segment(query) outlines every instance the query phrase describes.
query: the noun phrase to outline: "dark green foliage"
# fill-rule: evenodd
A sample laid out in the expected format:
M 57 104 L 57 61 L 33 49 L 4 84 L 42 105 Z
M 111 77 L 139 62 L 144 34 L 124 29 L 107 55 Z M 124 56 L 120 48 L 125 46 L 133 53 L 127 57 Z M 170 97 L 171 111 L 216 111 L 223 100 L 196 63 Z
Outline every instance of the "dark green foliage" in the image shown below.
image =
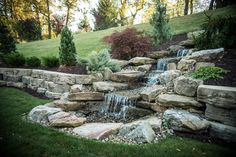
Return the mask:
M 205 30 L 202 34 L 194 39 L 195 46 L 201 49 L 217 48 L 222 47 L 227 48 L 231 48 L 236 47 L 236 30 L 235 32 L 236 24 L 236 17 L 223 17 L 211 18 L 209 15 L 208 20 L 208 22 L 202 25 L 202 29 Z
M 98 7 L 98 9 L 93 11 L 93 14 L 95 18 L 95 29 L 97 30 L 101 30 L 106 29 L 111 27 L 115 27 L 118 26 L 117 23 L 117 16 L 118 16 L 117 12 L 118 7 L 117 9 L 114 4 L 114 0 L 99 0 Z
M 207 67 L 202 67 L 197 70 L 194 72 L 190 74 L 193 77 L 199 79 L 206 80 L 219 78 L 223 78 L 225 74 L 227 74 L 228 71 L 223 69 L 224 68 L 217 67 L 213 67 L 209 66 Z
M 146 53 L 147 52 L 151 50 L 152 46 L 151 38 L 148 36 L 147 36 L 143 34 L 145 33 L 137 31 L 135 28 L 128 28 L 121 32 L 116 32 L 104 38 L 104 41 L 109 44 L 111 44 L 112 53 L 112 57 L 117 59 L 121 59 L 128 60 L 134 57 L 140 56 L 140 57 L 145 55 Z
M 171 32 L 170 28 L 168 15 L 166 13 L 166 5 L 162 4 L 159 0 L 157 1 L 156 10 L 152 16 L 150 23 L 153 27 L 153 31 L 152 33 L 154 44 L 157 46 L 161 43 L 170 39 L 172 35 L 171 36 Z
M 121 69 L 119 65 L 112 61 L 111 60 L 110 54 L 108 49 L 104 49 L 99 52 L 100 53 L 94 52 L 95 53 L 90 56 L 90 57 L 87 63 L 89 70 L 89 71 L 94 72 L 105 71 L 103 70 L 107 67 L 109 68 L 114 72 L 120 71 Z
M 15 39 L 14 39 L 12 34 L 6 25 L 0 20 L 0 54 L 3 53 L 1 54 L 6 54 L 11 53 L 16 51 L 16 45 L 15 47 L 16 42 Z
M 41 64 L 41 60 L 38 58 L 34 56 L 32 57 L 26 58 L 26 64 L 31 67 L 39 67 Z
M 29 18 L 31 19 L 21 20 L 19 20 L 16 25 L 15 27 L 17 32 L 18 32 L 18 33 L 20 40 L 32 41 L 42 39 L 41 32 L 41 27 L 38 21 L 33 18 Z
M 23 54 L 17 53 L 9 53 L 11 54 L 7 54 L 4 58 L 4 61 L 7 65 L 16 67 L 19 66 L 23 66 L 25 63 L 25 58 Z
M 76 54 L 76 50 L 75 45 L 73 41 L 73 37 L 71 32 L 66 25 L 62 30 L 61 35 L 60 45 L 59 50 L 59 56 L 60 64 L 63 65 L 75 65 L 77 63 Z
M 57 57 L 53 56 L 47 56 L 49 57 L 45 57 L 41 58 L 43 59 L 43 62 L 44 66 L 51 68 L 54 67 L 58 67 L 59 65 L 59 59 Z

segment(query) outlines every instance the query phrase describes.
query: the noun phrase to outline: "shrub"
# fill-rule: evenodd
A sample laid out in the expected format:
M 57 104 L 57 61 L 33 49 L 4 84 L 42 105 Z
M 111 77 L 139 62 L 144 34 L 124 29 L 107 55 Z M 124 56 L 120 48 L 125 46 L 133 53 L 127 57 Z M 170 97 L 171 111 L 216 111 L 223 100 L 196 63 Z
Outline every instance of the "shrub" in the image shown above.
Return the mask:
M 120 71 L 121 69 L 118 64 L 114 63 L 116 62 L 111 61 L 110 54 L 108 49 L 105 49 L 101 50 L 98 54 L 97 52 L 93 52 L 93 53 L 88 60 L 87 63 L 89 71 L 93 72 L 97 72 L 102 71 L 107 67 L 109 68 L 114 72 Z
M 61 38 L 59 50 L 59 56 L 60 64 L 63 65 L 75 65 L 77 63 L 76 54 L 76 50 L 75 45 L 73 41 L 73 37 L 71 32 L 66 25 L 62 30 L 61 34 Z
M 170 26 L 169 23 L 169 19 L 167 15 L 166 14 L 166 5 L 162 4 L 159 0 L 157 1 L 156 10 L 155 12 L 154 12 L 150 21 L 150 23 L 153 27 L 152 38 L 153 36 L 154 44 L 157 46 L 161 43 L 170 39 L 172 35 L 171 34 Z
M 26 59 L 26 64 L 31 67 L 39 67 L 41 64 L 41 60 L 38 58 L 34 56 L 33 57 L 27 58 Z
M 134 57 L 139 56 L 144 56 L 147 51 L 151 50 L 152 46 L 151 40 L 150 37 L 144 35 L 143 32 L 140 32 L 133 28 L 128 28 L 121 32 L 116 32 L 111 35 L 104 38 L 104 41 L 107 43 L 111 44 L 112 53 L 112 57 L 118 59 L 123 59 L 128 60 Z
M 43 64 L 47 67 L 51 68 L 54 67 L 58 67 L 59 65 L 59 59 L 58 58 L 54 56 L 49 56 L 51 57 L 45 57 L 41 58 L 43 59 Z
M 11 54 L 7 54 L 4 58 L 4 62 L 8 65 L 13 66 L 21 66 L 25 64 L 25 59 L 24 55 L 23 55 L 19 53 L 9 53 Z
M 13 37 L 13 36 L 10 31 L 4 23 L 0 20 L 0 54 L 3 53 L 1 54 L 6 54 L 11 53 L 16 51 L 16 45 L 15 47 L 16 42 L 14 38 Z
M 194 72 L 190 74 L 193 77 L 199 79 L 206 80 L 219 78 L 223 78 L 225 74 L 227 74 L 228 71 L 223 69 L 224 68 L 217 67 L 213 67 L 207 66 L 209 67 L 202 67 L 197 70 Z
M 195 38 L 194 39 L 195 46 L 201 49 L 216 48 L 223 47 L 227 48 L 231 48 L 235 47 L 236 43 L 236 37 L 235 39 L 236 33 L 235 29 L 236 27 L 236 17 L 223 17 L 211 18 L 212 17 L 208 16 L 208 22 L 202 25 L 202 29 L 205 30 L 202 34 Z

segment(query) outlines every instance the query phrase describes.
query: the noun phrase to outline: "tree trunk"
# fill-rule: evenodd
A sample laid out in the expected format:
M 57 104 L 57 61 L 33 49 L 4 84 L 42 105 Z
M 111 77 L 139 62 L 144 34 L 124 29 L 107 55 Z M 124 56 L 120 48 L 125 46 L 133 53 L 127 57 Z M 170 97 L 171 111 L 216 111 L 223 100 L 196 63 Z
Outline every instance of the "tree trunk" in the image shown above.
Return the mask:
M 48 39 L 51 39 L 51 26 L 50 15 L 49 4 L 49 0 L 46 0 L 47 6 L 47 15 L 48 29 Z
M 215 0 L 212 0 L 210 1 L 209 10 L 213 10 L 213 5 Z
M 69 19 L 69 13 L 70 9 L 68 5 L 67 11 L 66 22 L 66 27 L 68 25 Z
M 193 14 L 193 0 L 190 0 L 190 14 Z
M 223 5 L 222 0 L 215 0 L 216 4 L 216 9 L 223 7 Z
M 189 0 L 185 0 L 184 14 L 185 15 L 189 14 L 188 13 L 189 7 Z

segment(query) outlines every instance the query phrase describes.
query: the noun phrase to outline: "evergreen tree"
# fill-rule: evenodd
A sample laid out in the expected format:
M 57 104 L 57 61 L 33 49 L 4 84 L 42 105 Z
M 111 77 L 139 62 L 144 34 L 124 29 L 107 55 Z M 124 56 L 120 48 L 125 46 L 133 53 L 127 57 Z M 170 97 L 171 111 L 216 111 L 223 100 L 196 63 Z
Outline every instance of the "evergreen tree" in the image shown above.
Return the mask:
M 157 0 L 156 10 L 152 17 L 150 21 L 150 23 L 153 27 L 154 28 L 153 31 L 152 36 L 153 34 L 154 44 L 157 46 L 161 43 L 170 39 L 172 35 L 171 36 L 171 32 L 169 24 L 169 19 L 166 13 L 166 5 L 163 4 L 159 1 L 161 0 Z
M 93 14 L 95 18 L 95 28 L 96 30 L 100 30 L 107 29 L 108 28 L 117 26 L 117 18 L 118 14 L 117 13 L 117 9 L 115 5 L 113 0 L 100 0 L 98 5 L 98 9 L 93 11 Z
M 15 47 L 16 42 L 12 35 L 10 31 L 5 24 L 1 21 L 0 22 L 0 54 L 9 54 L 7 53 L 15 52 L 16 50 L 16 45 Z
M 77 63 L 76 54 L 76 50 L 75 45 L 73 41 L 73 37 L 71 32 L 66 25 L 62 30 L 61 34 L 61 38 L 59 50 L 59 54 L 60 64 L 63 65 L 75 65 Z

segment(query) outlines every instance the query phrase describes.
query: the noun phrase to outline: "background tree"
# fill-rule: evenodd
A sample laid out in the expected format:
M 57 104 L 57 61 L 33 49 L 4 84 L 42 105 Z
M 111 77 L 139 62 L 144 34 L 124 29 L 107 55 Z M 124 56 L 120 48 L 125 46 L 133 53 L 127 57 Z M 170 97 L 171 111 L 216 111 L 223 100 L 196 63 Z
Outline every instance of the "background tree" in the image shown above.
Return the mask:
M 153 35 L 154 44 L 157 46 L 161 43 L 171 38 L 171 32 L 169 24 L 169 19 L 167 15 L 166 14 L 166 6 L 158 0 L 157 2 L 156 9 L 155 13 L 153 15 L 151 21 L 150 19 L 150 23 L 153 27 L 153 31 L 152 35 Z
M 53 31 L 53 33 L 54 31 L 57 37 L 61 32 L 61 31 L 64 26 L 66 16 L 64 15 L 55 14 L 51 17 L 53 17 L 52 23 Z
M 89 23 L 88 18 L 85 13 L 83 16 L 84 17 L 78 25 L 78 27 L 82 32 L 85 31 L 83 32 L 88 32 L 92 30 L 92 28 L 91 28 Z
M 62 30 L 61 34 L 61 38 L 59 50 L 59 56 L 60 64 L 63 65 L 75 65 L 77 63 L 76 54 L 76 50 L 75 45 L 73 41 L 73 37 L 71 32 L 66 25 Z
M 71 19 L 72 9 L 76 7 L 77 0 L 64 0 L 63 3 L 66 8 L 67 8 L 66 15 L 66 25 L 67 27 L 70 17 Z

